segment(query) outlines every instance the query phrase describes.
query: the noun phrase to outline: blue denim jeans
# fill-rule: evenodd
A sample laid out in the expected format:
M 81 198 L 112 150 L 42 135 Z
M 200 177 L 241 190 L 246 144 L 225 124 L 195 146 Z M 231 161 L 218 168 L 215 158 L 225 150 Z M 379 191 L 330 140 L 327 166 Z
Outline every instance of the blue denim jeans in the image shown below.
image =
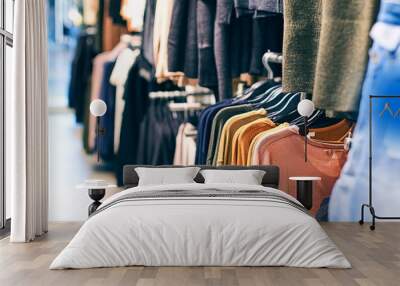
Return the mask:
M 332 192 L 329 208 L 329 221 L 355 221 L 360 219 L 361 203 L 368 203 L 369 177 L 369 113 L 370 95 L 381 96 L 373 100 L 372 117 L 372 170 L 373 202 L 377 215 L 384 216 L 400 216 L 400 97 L 391 99 L 382 96 L 400 96 L 400 37 L 394 40 L 393 35 L 400 35 L 400 0 L 399 4 L 383 1 L 378 20 L 381 29 L 374 39 L 374 43 L 370 51 L 370 56 L 368 68 L 363 87 L 359 116 L 350 153 L 341 175 Z

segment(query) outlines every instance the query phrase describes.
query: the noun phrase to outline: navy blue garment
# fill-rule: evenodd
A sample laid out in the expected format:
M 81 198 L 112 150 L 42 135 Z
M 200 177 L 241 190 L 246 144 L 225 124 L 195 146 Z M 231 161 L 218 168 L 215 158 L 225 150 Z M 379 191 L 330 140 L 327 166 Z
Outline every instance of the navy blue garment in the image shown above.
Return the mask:
M 115 61 L 111 61 L 104 64 L 104 69 L 103 76 L 101 84 L 100 97 L 107 105 L 107 111 L 105 115 L 100 118 L 100 126 L 105 129 L 105 133 L 101 136 L 100 135 L 99 146 L 96 146 L 100 153 L 100 157 L 105 161 L 110 161 L 114 159 L 114 139 L 115 105 L 115 100 L 116 90 L 115 86 L 110 84 L 110 80 L 111 74 L 115 65 Z
M 198 78 L 198 65 L 197 34 L 197 0 L 186 0 L 184 1 L 175 1 L 173 7 L 170 29 L 168 37 L 168 70 L 172 72 L 182 72 L 189 78 Z
M 215 89 L 218 85 L 216 66 L 214 52 L 214 27 L 216 4 L 216 0 L 197 0 L 197 34 L 198 62 L 198 75 L 199 85 Z
M 118 185 L 122 186 L 122 176 L 123 166 L 129 164 L 136 164 L 137 160 L 137 152 L 139 141 L 139 131 L 140 123 L 145 115 L 149 104 L 148 93 L 150 84 L 145 78 L 140 75 L 141 68 L 148 66 L 147 62 L 140 56 L 130 70 L 125 87 L 124 96 L 125 105 L 124 109 L 120 137 L 120 141 L 118 153 L 116 157 L 115 169 Z
M 153 44 L 153 40 L 155 12 L 157 0 L 147 0 L 146 3 L 143 26 L 142 42 L 141 53 L 142 55 L 151 66 L 154 66 Z
M 76 118 L 76 122 L 80 123 L 84 122 L 85 116 L 87 114 L 86 103 L 88 100 L 89 89 L 92 70 L 92 62 L 97 53 L 96 54 L 95 40 L 95 36 L 87 33 L 84 30 L 79 37 L 71 67 L 71 72 L 68 96 L 68 105 L 75 110 Z
M 198 132 L 196 142 L 196 153 L 195 162 L 196 164 L 200 164 L 201 161 L 202 163 L 201 156 L 201 151 L 203 148 L 202 146 L 204 138 L 203 140 L 203 138 L 206 132 L 205 129 L 205 125 L 206 119 L 211 111 L 212 107 L 211 105 L 204 110 L 203 111 L 200 116 L 198 126 Z
M 232 21 L 230 25 L 231 32 L 235 34 L 239 34 L 240 36 L 231 35 L 229 39 L 230 41 L 230 55 L 231 74 L 232 78 L 237 78 L 243 73 L 249 72 L 250 65 L 252 54 L 252 50 L 251 45 L 253 30 L 252 32 L 253 21 L 253 17 L 249 16 L 241 17 Z M 259 59 L 261 62 L 261 57 Z
M 268 51 L 282 53 L 283 37 L 283 16 L 280 14 L 277 14 L 264 17 L 255 17 L 253 21 L 251 57 L 251 61 L 249 69 L 249 73 L 253 75 L 260 75 L 265 74 L 266 70 L 262 62 L 262 57 L 264 53 Z M 282 72 L 282 64 L 271 64 L 275 76 L 281 76 Z
M 175 150 L 175 144 L 179 123 L 173 118 L 166 101 L 161 99 L 152 99 L 148 109 L 140 124 L 136 161 L 135 164 L 148 165 L 169 165 L 173 164 L 173 158 Z M 150 84 L 151 86 L 149 91 L 168 91 L 177 90 L 178 88 L 173 82 L 169 81 L 158 84 L 155 78 Z
M 168 106 L 166 101 L 162 102 L 153 100 L 151 103 L 148 111 L 140 126 L 140 139 L 137 158 L 137 163 L 143 165 L 172 165 L 175 151 L 176 141 L 176 137 L 181 120 L 172 116 L 172 114 Z
M 198 164 L 199 164 L 200 158 L 200 148 L 199 146 L 201 145 L 202 139 L 204 133 L 203 131 L 205 122 L 205 118 L 209 112 L 210 108 L 211 107 L 208 107 L 202 111 L 199 118 L 198 127 L 198 132 L 196 142 L 196 150 L 195 163 Z
M 180 120 L 173 118 L 168 106 L 164 105 L 162 115 L 161 120 L 157 122 L 157 126 L 161 131 L 161 135 L 159 144 L 155 144 L 156 148 L 150 161 L 152 165 L 172 165 L 175 151 L 176 143 L 176 138 L 180 122 Z
M 232 104 L 233 100 L 229 99 L 220 102 L 214 105 L 209 107 L 205 110 L 203 112 L 200 118 L 198 130 L 197 147 L 196 160 L 196 164 L 205 164 L 207 159 L 208 145 L 210 140 L 210 136 L 212 125 L 213 120 L 217 112 L 221 109 Z

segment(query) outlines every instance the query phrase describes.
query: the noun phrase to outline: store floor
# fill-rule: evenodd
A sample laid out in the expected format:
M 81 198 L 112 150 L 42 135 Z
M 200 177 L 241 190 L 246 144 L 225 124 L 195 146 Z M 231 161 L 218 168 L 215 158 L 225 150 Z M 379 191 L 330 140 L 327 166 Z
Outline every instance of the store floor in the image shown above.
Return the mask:
M 72 57 L 72 48 L 50 45 L 49 48 L 49 181 L 49 221 L 84 221 L 87 217 L 87 209 L 91 201 L 86 191 L 78 189 L 75 186 L 87 179 L 103 179 L 115 184 L 115 179 L 113 173 L 101 170 L 96 160 L 94 155 L 88 155 L 83 151 L 81 138 L 82 126 L 76 124 L 73 111 L 67 108 L 67 96 L 69 77 L 69 68 Z M 107 195 L 113 193 L 118 190 L 110 190 Z

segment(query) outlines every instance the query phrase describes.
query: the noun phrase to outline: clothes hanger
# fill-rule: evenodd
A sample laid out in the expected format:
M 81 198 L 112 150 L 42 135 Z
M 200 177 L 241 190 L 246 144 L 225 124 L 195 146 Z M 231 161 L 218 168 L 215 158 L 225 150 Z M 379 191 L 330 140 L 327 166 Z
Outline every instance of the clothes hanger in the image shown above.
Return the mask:
M 386 102 L 383 110 L 380 112 L 379 117 L 382 117 L 386 112 L 387 110 L 391 116 L 394 117 L 394 115 L 393 111 L 389 102 Z

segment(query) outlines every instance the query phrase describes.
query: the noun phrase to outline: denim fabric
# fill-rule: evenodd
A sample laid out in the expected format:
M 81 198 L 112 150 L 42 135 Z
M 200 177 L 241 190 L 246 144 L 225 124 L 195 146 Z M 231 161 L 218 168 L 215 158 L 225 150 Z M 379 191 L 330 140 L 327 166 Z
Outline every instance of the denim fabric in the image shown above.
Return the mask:
M 217 87 L 218 85 L 217 74 L 214 53 L 214 33 L 213 35 L 216 7 L 216 0 L 197 0 L 197 31 L 198 35 L 197 39 L 198 43 L 197 43 L 199 52 L 198 75 L 199 85 L 207 87 Z
M 146 2 L 145 13 L 144 17 L 143 26 L 142 45 L 141 52 L 143 56 L 147 61 L 149 63 L 154 66 L 153 44 L 153 36 L 154 28 L 153 30 L 154 24 L 155 12 L 157 0 L 149 0 L 147 1 Z
M 369 95 L 379 96 L 392 95 L 400 96 L 400 39 L 395 49 L 389 50 L 383 47 L 384 37 L 391 37 L 389 32 L 376 39 L 370 51 L 369 65 L 364 83 L 359 116 L 349 157 L 340 177 L 333 190 L 329 208 L 329 220 L 334 221 L 354 221 L 360 219 L 360 209 L 362 203 L 368 203 L 369 177 Z M 373 175 L 372 179 L 373 193 L 373 204 L 378 216 L 400 216 L 399 208 L 400 200 L 400 111 L 400 98 L 394 99 L 378 98 L 373 100 L 372 119 Z M 388 26 L 388 30 L 400 27 L 400 5 L 392 2 L 383 2 L 378 21 L 396 26 Z M 388 109 L 384 112 L 386 104 L 390 104 L 392 114 Z
M 169 35 L 168 38 L 168 70 L 171 72 L 182 72 L 189 78 L 198 78 L 198 61 L 197 36 L 197 0 L 189 0 L 187 1 L 175 1 L 173 9 Z

